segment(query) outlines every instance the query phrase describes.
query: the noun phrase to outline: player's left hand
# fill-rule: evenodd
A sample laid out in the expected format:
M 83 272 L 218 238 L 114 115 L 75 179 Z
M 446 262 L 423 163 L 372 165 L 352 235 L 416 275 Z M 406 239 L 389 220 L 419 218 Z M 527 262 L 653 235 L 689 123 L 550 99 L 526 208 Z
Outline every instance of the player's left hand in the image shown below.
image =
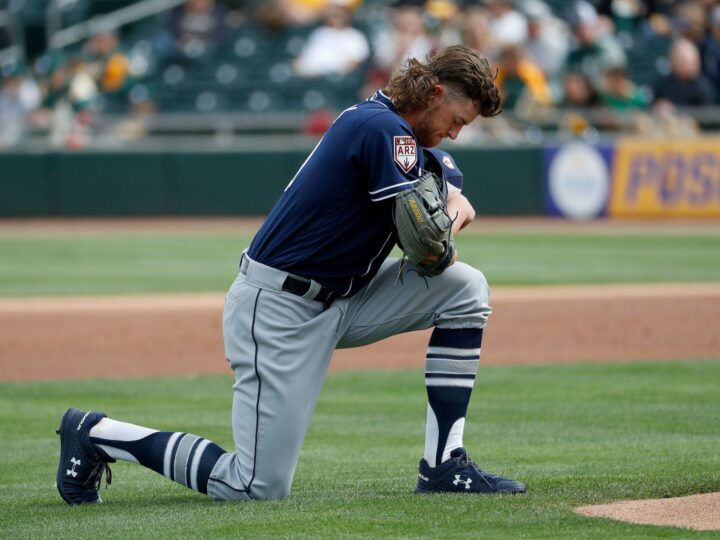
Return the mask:
M 441 257 L 432 255 L 428 255 L 421 263 L 421 265 L 428 265 L 433 263 L 437 261 Z M 453 255 L 450 261 L 447 266 L 452 266 L 456 261 L 458 257 L 458 251 L 456 247 L 453 253 Z
M 453 236 L 474 220 L 476 214 L 474 209 L 468 199 L 457 190 L 447 195 L 447 202 L 448 214 L 451 216 L 457 216 L 452 226 L 452 234 Z M 419 264 L 424 265 L 429 265 L 439 260 L 442 256 L 429 255 Z M 447 266 L 451 266 L 458 259 L 458 251 L 456 245 L 452 257 Z
M 448 194 L 447 199 L 447 206 L 449 215 L 455 219 L 452 228 L 453 237 L 456 234 L 474 220 L 476 214 L 474 209 L 467 198 L 459 191 L 455 191 Z

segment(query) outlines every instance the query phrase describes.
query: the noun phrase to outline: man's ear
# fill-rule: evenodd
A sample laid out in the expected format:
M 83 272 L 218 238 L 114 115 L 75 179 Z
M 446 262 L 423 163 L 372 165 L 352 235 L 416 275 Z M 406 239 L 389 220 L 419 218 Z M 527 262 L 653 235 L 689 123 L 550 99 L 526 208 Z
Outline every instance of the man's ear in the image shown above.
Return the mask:
M 436 105 L 445 99 L 447 91 L 445 85 L 441 84 L 436 84 L 433 86 L 433 90 L 430 105 Z

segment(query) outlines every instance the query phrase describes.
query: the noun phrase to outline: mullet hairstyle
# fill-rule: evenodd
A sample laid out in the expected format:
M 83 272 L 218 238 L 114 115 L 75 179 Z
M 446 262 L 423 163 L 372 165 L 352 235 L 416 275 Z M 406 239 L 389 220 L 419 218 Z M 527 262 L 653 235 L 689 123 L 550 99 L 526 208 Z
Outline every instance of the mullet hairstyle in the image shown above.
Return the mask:
M 459 94 L 472 100 L 481 116 L 486 117 L 494 117 L 502 112 L 502 101 L 499 90 L 495 82 L 497 72 L 483 55 L 472 48 L 462 45 L 454 45 L 442 49 L 422 63 L 413 57 L 392 75 L 384 92 L 389 95 L 400 112 L 414 112 L 425 109 L 434 95 L 434 85 L 441 84 L 447 86 L 448 98 L 452 100 Z

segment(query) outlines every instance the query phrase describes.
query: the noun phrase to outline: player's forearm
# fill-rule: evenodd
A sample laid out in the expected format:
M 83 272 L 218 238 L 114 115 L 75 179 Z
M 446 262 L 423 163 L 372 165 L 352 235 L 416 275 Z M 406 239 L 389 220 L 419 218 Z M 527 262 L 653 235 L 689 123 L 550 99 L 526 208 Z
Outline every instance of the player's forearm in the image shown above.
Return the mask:
M 473 221 L 475 217 L 475 213 L 474 209 L 466 197 L 459 192 L 456 191 L 449 194 L 448 197 L 448 211 L 451 218 L 455 219 L 456 214 L 457 218 L 452 227 L 452 234 L 455 235 L 466 226 Z

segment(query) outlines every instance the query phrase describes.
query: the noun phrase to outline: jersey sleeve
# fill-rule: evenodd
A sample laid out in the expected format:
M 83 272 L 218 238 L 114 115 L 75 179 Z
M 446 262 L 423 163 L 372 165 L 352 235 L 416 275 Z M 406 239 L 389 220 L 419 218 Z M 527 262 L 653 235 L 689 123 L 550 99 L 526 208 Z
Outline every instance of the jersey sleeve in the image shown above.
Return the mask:
M 420 162 L 420 150 L 414 137 L 409 129 L 396 114 L 378 114 L 363 126 L 361 135 L 363 143 L 361 155 L 362 165 L 366 173 L 368 193 L 373 203 L 394 197 L 398 193 L 410 188 L 416 183 L 419 176 Z
M 427 148 L 423 151 L 428 155 L 425 161 L 427 167 L 438 175 L 441 173 L 447 184 L 449 192 L 457 191 L 461 191 L 463 186 L 463 175 L 452 157 L 448 152 L 437 148 Z
M 447 183 L 450 192 L 455 191 L 461 191 L 463 187 L 463 175 L 452 157 L 446 152 L 444 152 L 441 160 Z

